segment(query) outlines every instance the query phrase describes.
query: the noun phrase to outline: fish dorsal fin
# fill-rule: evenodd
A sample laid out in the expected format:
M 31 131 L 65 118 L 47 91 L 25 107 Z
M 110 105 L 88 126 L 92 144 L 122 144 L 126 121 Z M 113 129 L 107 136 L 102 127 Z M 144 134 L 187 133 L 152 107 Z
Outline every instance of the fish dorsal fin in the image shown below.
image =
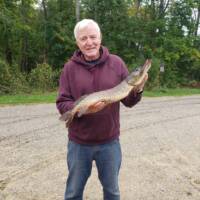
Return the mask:
M 75 101 L 74 106 L 78 105 L 78 104 L 89 95 L 86 94 L 82 96 L 77 100 Z

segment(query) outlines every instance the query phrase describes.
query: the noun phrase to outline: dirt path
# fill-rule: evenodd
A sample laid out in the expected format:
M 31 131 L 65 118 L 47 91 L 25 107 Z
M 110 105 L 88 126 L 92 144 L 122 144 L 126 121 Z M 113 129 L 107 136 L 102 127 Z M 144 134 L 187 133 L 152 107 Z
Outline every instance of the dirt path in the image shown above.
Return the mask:
M 138 105 L 131 109 L 121 106 L 121 142 L 123 154 L 123 161 L 120 173 L 120 178 L 121 200 L 200 200 L 200 96 L 196 96 L 182 97 L 144 98 Z M 10 106 L 0 107 L 0 200 L 62 200 L 64 191 L 67 172 L 65 159 L 66 153 L 67 133 L 63 123 L 58 120 L 58 114 L 54 104 L 41 104 L 39 105 L 17 106 Z M 84 199 L 91 200 L 102 200 L 102 194 L 101 187 L 97 177 L 96 168 L 94 163 L 93 172 L 86 186 L 86 190 L 84 194 Z

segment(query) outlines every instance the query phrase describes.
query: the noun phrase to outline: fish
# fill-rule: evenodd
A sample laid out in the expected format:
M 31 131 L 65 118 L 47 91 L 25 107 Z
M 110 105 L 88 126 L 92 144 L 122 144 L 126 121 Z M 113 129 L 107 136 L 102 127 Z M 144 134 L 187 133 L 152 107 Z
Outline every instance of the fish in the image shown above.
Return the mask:
M 81 96 L 77 101 L 76 100 L 72 109 L 62 114 L 59 119 L 66 122 L 66 127 L 69 127 L 76 114 L 78 118 L 82 116 L 82 115 L 91 113 L 95 113 L 94 109 L 92 109 L 92 106 L 99 102 L 104 102 L 106 106 L 119 101 L 127 97 L 132 90 L 142 83 L 143 80 L 146 75 L 151 67 L 151 60 L 147 59 L 144 64 L 144 65 L 139 67 L 134 70 L 120 83 L 114 87 L 112 88 L 96 92 L 86 95 Z

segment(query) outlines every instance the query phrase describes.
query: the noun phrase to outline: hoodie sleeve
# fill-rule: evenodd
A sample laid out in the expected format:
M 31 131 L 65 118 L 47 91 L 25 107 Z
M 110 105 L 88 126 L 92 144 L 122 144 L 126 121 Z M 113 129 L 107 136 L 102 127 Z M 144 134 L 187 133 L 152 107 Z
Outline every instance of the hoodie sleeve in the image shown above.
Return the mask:
M 74 102 L 74 100 L 71 94 L 70 90 L 69 79 L 67 70 L 67 66 L 65 66 L 61 74 L 59 82 L 59 87 L 58 96 L 56 102 L 57 109 L 59 110 L 60 114 L 62 114 L 67 111 L 73 108 Z
M 141 100 L 142 96 L 142 92 L 138 93 L 132 90 L 129 94 L 129 95 L 120 101 L 127 107 L 133 107 L 135 105 Z M 121 74 L 122 80 L 123 80 L 127 77 L 129 73 L 127 68 L 125 64 L 122 61 L 121 70 Z

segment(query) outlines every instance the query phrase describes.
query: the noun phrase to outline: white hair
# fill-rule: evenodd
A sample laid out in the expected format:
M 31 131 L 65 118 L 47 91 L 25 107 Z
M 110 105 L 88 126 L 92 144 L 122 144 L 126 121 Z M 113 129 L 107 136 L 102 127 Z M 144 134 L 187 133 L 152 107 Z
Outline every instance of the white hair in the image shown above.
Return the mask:
M 99 27 L 98 23 L 91 19 L 84 19 L 80 21 L 75 25 L 74 32 L 74 36 L 77 41 L 77 38 L 79 30 L 83 29 L 84 28 L 89 26 L 89 24 L 95 25 L 93 26 L 96 28 L 100 35 L 101 35 L 100 27 Z

